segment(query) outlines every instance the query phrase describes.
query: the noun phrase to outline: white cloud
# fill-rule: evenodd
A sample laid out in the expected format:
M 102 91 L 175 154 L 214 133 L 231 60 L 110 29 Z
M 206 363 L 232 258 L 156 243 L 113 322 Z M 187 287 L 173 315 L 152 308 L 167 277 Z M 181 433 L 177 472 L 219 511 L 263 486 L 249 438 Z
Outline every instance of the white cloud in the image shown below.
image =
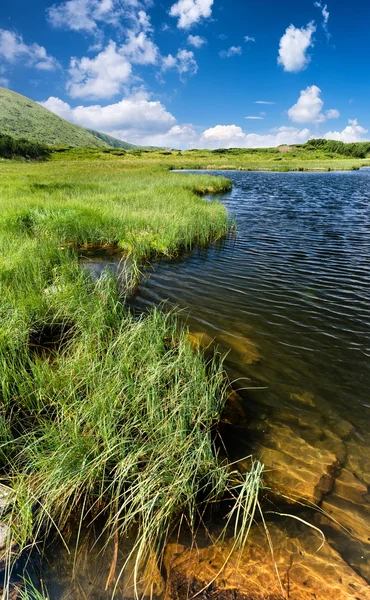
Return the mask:
M 266 105 L 272 105 L 276 104 L 275 102 L 259 100 L 260 101 L 255 101 L 255 104 Z
M 324 103 L 320 97 L 321 89 L 314 85 L 308 87 L 300 92 L 300 97 L 295 105 L 292 106 L 288 111 L 288 116 L 293 122 L 300 123 L 319 123 L 325 121 L 325 116 L 321 113 Z
M 212 149 L 219 148 L 242 147 L 246 148 L 261 147 L 273 147 L 284 144 L 293 144 L 306 142 L 310 136 L 310 131 L 307 129 L 300 130 L 294 127 L 281 127 L 267 134 L 245 133 L 242 128 L 235 125 L 222 126 L 218 125 L 205 131 L 204 131 L 199 141 L 199 146 Z
M 250 36 L 245 36 L 244 39 L 244 41 L 248 43 L 249 42 L 256 42 L 255 38 Z
M 207 40 L 205 38 L 198 35 L 192 36 L 194 35 L 189 35 L 187 39 L 188 43 L 189 44 L 197 48 L 199 48 L 206 44 L 207 44 Z
M 324 103 L 320 96 L 321 92 L 320 88 L 316 85 L 312 85 L 301 91 L 300 96 L 296 104 L 293 105 L 288 111 L 288 115 L 291 120 L 296 123 L 312 123 L 316 124 L 324 122 L 326 119 L 337 118 L 341 115 L 337 109 L 330 109 L 324 114 L 322 111 Z
M 263 120 L 264 117 L 262 116 L 248 116 L 246 117 L 245 118 L 245 119 L 252 120 Z
M 9 79 L 2 77 L 0 77 L 0 86 L 3 87 L 8 87 L 9 85 Z
M 140 144 L 149 144 L 149 137 L 176 135 L 176 119 L 160 102 L 147 100 L 144 95 L 139 93 L 138 95 L 126 98 L 117 103 L 105 106 L 98 105 L 86 106 L 81 105 L 73 108 L 67 103 L 55 97 L 51 97 L 40 104 L 60 116 L 76 124 L 101 131 L 122 139 Z
M 151 0 L 126 0 L 122 3 L 121 0 L 67 0 L 67 1 L 56 4 L 47 9 L 47 18 L 52 26 L 58 28 L 64 28 L 72 30 L 94 34 L 98 33 L 98 23 L 106 23 L 116 26 L 120 26 L 121 19 L 126 18 L 136 22 L 139 18 L 135 12 L 151 4 Z
M 23 40 L 22 36 L 8 30 L 0 29 L 0 56 L 6 61 L 13 64 L 20 61 L 24 62 L 29 67 L 33 67 L 42 70 L 48 71 L 56 69 L 59 65 L 57 60 L 48 54 L 45 48 L 36 43 L 26 45 Z
M 232 46 L 227 50 L 223 50 L 219 52 L 219 55 L 223 58 L 229 58 L 237 55 L 241 55 L 242 53 L 242 49 L 240 46 L 236 47 L 237 46 Z
M 173 148 L 181 148 L 188 147 L 190 148 L 195 146 L 198 138 L 198 135 L 191 124 L 187 125 L 174 125 L 167 133 L 150 134 L 144 136 L 140 135 L 136 138 L 131 137 L 131 139 L 139 145 L 158 146 Z M 126 139 L 123 136 L 122 139 Z
M 310 63 L 310 57 L 307 53 L 308 49 L 314 44 L 312 38 L 316 28 L 313 22 L 309 22 L 307 26 L 300 29 L 291 24 L 287 29 L 285 33 L 280 40 L 278 64 L 282 66 L 286 72 L 297 72 L 302 70 Z
M 364 135 L 369 131 L 357 123 L 359 122 L 357 119 L 349 120 L 349 125 L 346 126 L 344 130 L 340 132 L 336 131 L 330 131 L 319 137 L 322 137 L 328 139 L 340 141 L 347 143 L 357 142 L 361 141 L 365 141 Z
M 317 1 L 315 3 L 314 1 L 314 6 L 320 9 L 321 10 L 323 19 L 322 26 L 325 32 L 328 39 L 331 37 L 328 31 L 328 23 L 330 15 L 330 14 L 327 9 L 328 8 L 326 4 L 324 6 L 321 2 Z
M 170 69 L 175 69 L 179 72 L 181 80 L 186 76 L 192 76 L 196 74 L 198 70 L 198 66 L 193 52 L 185 49 L 180 49 L 175 57 L 170 54 L 166 57 L 162 57 L 162 71 L 166 71 Z
M 125 45 L 120 48 L 120 54 L 125 56 L 130 59 L 131 63 L 146 65 L 151 64 L 156 64 L 158 60 L 159 54 L 158 48 L 150 38 L 148 38 L 147 34 L 144 30 L 137 34 L 131 30 L 128 34 L 128 39 Z
M 292 145 L 305 142 L 313 136 L 308 128 L 301 129 L 291 126 L 285 126 L 271 130 L 265 134 L 248 133 L 236 125 L 217 125 L 206 130 L 202 133 L 198 133 L 193 125 L 177 123 L 176 118 L 158 101 L 151 101 L 144 90 L 140 89 L 135 94 L 116 103 L 105 106 L 98 105 L 88 106 L 81 105 L 73 108 L 67 103 L 56 97 L 51 97 L 40 104 L 53 112 L 74 123 L 90 128 L 102 131 L 119 138 L 140 145 L 152 145 L 176 148 L 219 148 L 242 147 L 246 148 L 273 147 L 285 144 Z M 323 134 L 316 134 L 315 137 L 320 137 L 348 142 L 361 141 L 367 130 L 358 124 L 358 120 L 352 120 L 342 132 L 330 131 Z
M 67 87 L 68 93 L 75 98 L 111 98 L 122 90 L 124 85 L 128 85 L 133 80 L 132 65 L 154 65 L 160 63 L 160 51 L 150 37 L 152 29 L 149 16 L 141 9 L 136 16 L 135 28 L 127 31 L 126 42 L 119 47 L 111 40 L 103 50 L 93 58 L 85 57 L 79 59 L 75 57 L 71 59 Z
M 212 13 L 212 6 L 215 0 L 179 0 L 170 8 L 170 15 L 178 18 L 178 28 L 186 29 L 199 22 L 201 19 L 210 17 Z
M 325 112 L 325 115 L 328 120 L 329 119 L 339 118 L 340 116 L 340 112 L 336 109 L 330 109 Z
M 74 98 L 109 98 L 119 93 L 125 83 L 129 82 L 132 70 L 130 62 L 127 59 L 117 48 L 114 42 L 110 41 L 106 48 L 93 59 L 86 57 L 79 59 L 72 57 L 69 72 L 69 79 L 67 83 L 67 90 L 70 96 Z

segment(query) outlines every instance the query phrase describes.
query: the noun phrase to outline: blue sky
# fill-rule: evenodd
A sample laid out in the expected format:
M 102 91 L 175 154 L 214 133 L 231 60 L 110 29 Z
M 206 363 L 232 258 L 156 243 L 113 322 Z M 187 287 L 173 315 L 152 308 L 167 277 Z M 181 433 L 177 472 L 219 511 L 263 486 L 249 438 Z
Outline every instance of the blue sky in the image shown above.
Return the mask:
M 0 83 L 35 100 L 70 121 L 106 132 L 131 142 L 176 147 L 251 147 L 303 142 L 313 136 L 352 141 L 370 139 L 370 76 L 369 53 L 370 3 L 360 2 L 298 0 L 110 0 L 32 0 L 32 11 L 28 0 L 2 0 L 0 8 Z

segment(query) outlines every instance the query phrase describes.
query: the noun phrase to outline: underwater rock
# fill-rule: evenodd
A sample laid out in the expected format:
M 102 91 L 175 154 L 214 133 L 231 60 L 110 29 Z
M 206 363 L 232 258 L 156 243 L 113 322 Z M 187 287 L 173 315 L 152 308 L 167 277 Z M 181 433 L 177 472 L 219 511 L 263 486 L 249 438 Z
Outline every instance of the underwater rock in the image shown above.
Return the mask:
M 241 553 L 234 550 L 232 540 L 221 545 L 190 549 L 178 544 L 172 544 L 167 547 L 164 564 L 167 574 L 167 598 L 174 600 L 186 600 L 199 593 L 198 598 L 213 600 L 282 600 L 288 598 L 292 600 L 370 600 L 370 586 L 350 568 L 335 550 L 327 542 L 320 548 L 323 539 L 318 533 L 292 521 L 286 526 L 268 523 L 271 547 L 262 526 L 252 526 L 245 550 Z
M 335 477 L 338 472 L 339 464 L 338 458 L 334 451 L 323 445 L 312 445 L 302 438 L 299 433 L 286 424 L 280 423 L 272 423 L 267 421 L 262 442 L 254 445 L 253 452 L 254 456 L 260 459 L 265 466 L 264 483 L 274 494 L 282 495 L 284 501 L 307 501 L 318 504 L 324 495 L 330 491 Z
M 351 441 L 347 444 L 348 454 L 347 466 L 348 470 L 355 474 L 356 477 L 366 483 L 366 485 L 370 486 L 370 454 L 369 450 L 370 446 L 370 436 L 365 439 L 358 439 Z
M 212 346 L 214 342 L 214 339 L 204 332 L 188 332 L 187 337 L 191 344 L 194 348 L 199 348 L 203 350 Z
M 368 493 L 368 487 L 351 472 L 347 469 L 343 469 L 339 477 L 337 477 L 334 484 L 333 493 L 338 497 L 351 502 L 359 504 L 366 502 L 366 497 Z
M 237 360 L 238 364 L 252 365 L 260 362 L 262 357 L 256 345 L 252 341 L 245 337 L 232 335 L 220 334 L 218 338 L 226 350 L 230 350 L 230 353 L 228 357 L 231 361 L 235 357 Z
M 313 394 L 309 392 L 305 391 L 301 392 L 295 393 L 290 393 L 290 398 L 295 401 L 302 404 L 313 407 L 317 406 L 316 405 Z
M 348 532 L 358 540 L 366 544 L 370 543 L 370 505 L 359 505 L 345 500 L 334 495 L 330 495 L 322 501 L 322 509 L 332 518 L 330 519 L 320 514 L 320 524 L 340 529 L 340 526 L 344 527 Z

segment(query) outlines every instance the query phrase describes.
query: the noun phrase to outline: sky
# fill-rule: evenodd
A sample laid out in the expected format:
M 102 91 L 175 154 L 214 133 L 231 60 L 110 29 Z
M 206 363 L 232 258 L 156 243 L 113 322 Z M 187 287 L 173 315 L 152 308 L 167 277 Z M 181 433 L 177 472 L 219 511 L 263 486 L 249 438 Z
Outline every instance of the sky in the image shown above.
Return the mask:
M 105 132 L 131 143 L 181 148 L 263 147 L 306 142 L 310 137 L 323 137 L 350 142 L 370 139 L 370 2 L 354 0 L 350 5 L 347 0 L 211 0 L 34 0 L 0 0 L 0 84 L 29 97 L 71 122 Z

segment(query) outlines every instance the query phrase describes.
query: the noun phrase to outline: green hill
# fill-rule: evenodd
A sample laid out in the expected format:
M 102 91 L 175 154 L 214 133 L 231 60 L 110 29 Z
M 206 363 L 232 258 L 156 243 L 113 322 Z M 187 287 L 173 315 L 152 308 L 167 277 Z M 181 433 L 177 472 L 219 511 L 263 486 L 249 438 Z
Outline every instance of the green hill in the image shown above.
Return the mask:
M 54 145 L 63 145 L 81 147 L 108 147 L 130 149 L 137 147 L 102 133 L 73 124 L 60 117 L 28 98 L 6 88 L 0 87 L 0 132 L 18 138 L 26 138 L 33 141 Z

